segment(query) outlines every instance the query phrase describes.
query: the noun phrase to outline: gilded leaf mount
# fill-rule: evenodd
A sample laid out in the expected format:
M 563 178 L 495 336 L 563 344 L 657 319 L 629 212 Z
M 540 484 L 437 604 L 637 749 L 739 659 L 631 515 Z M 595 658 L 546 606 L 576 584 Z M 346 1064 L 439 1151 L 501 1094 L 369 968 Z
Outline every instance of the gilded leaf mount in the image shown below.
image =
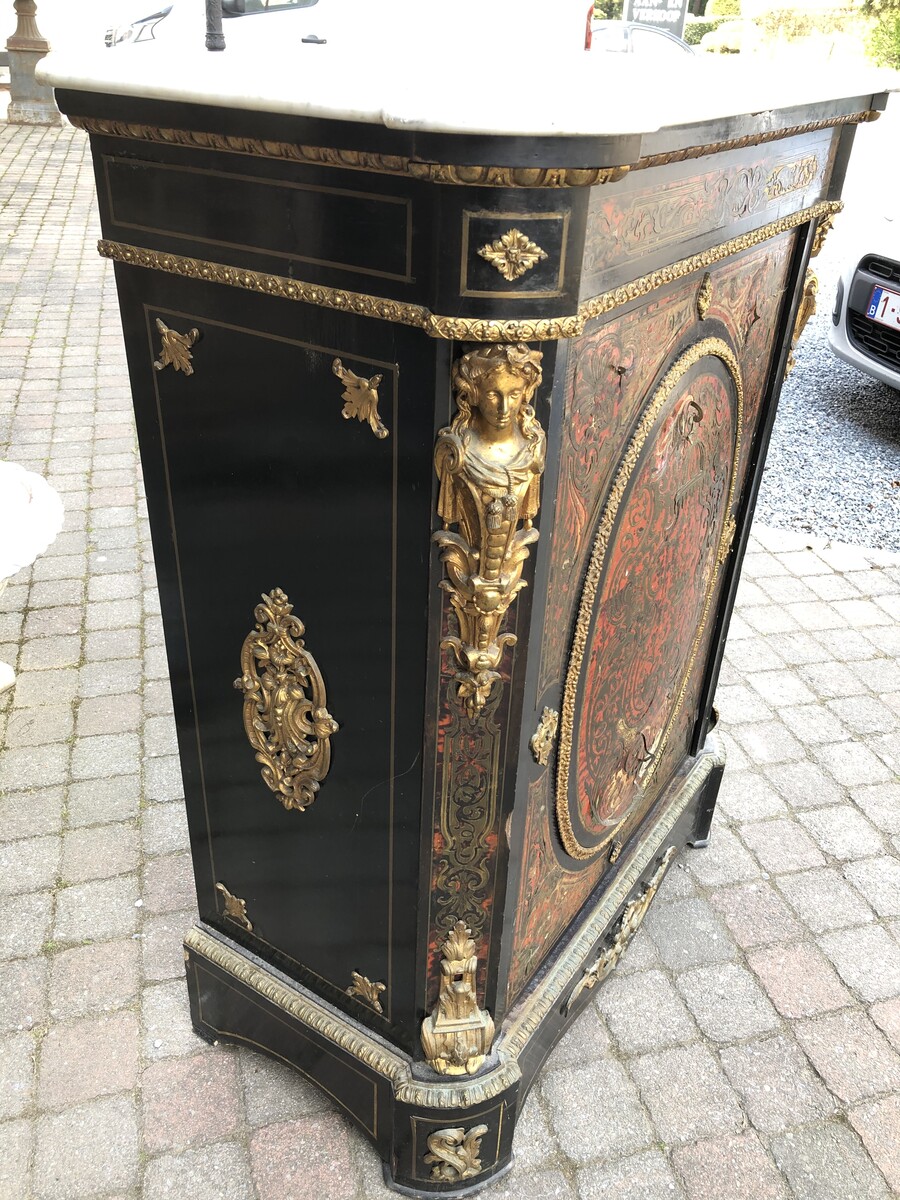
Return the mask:
M 487 244 L 478 249 L 478 254 L 495 267 L 506 280 L 511 282 L 517 280 L 541 261 L 548 259 L 548 254 L 518 229 L 512 228 L 492 243 Z
M 356 418 L 359 422 L 367 422 L 370 428 L 377 438 L 382 439 L 389 437 L 389 432 L 381 420 L 378 411 L 378 389 L 383 377 L 380 373 L 367 379 L 359 376 L 344 367 L 340 358 L 335 358 L 332 365 L 332 371 L 344 384 L 342 416 L 346 419 Z
M 545 707 L 536 730 L 529 743 L 535 761 L 540 765 L 544 766 L 548 763 L 558 729 L 559 719 L 559 711 Z
M 490 1049 L 494 1033 L 494 1023 L 489 1013 L 478 1008 L 475 987 L 477 965 L 476 946 L 469 929 L 463 921 L 457 921 L 441 948 L 442 957 L 440 989 L 436 1009 L 422 1022 L 421 1039 L 428 1063 L 440 1074 L 452 1075 L 473 1074 L 482 1064 Z
M 488 1125 L 478 1125 L 467 1131 L 463 1128 L 450 1128 L 436 1131 L 427 1137 L 427 1145 L 430 1152 L 423 1159 L 427 1165 L 435 1164 L 430 1175 L 433 1180 L 449 1183 L 461 1181 L 478 1175 L 483 1169 L 479 1155 L 482 1138 L 488 1133 Z
M 352 985 L 346 989 L 346 995 L 358 998 L 370 1006 L 379 1014 L 383 1014 L 383 1008 L 379 997 L 386 989 L 386 984 L 379 982 L 373 982 L 356 971 L 351 971 Z
M 233 685 L 244 693 L 244 729 L 262 767 L 262 778 L 287 810 L 305 810 L 314 801 L 331 763 L 330 737 L 339 729 L 327 708 L 324 680 L 314 659 L 304 646 L 305 628 L 283 590 L 276 588 L 255 608 L 256 627 L 245 639 L 241 655 L 242 674 Z
M 175 371 L 189 376 L 193 374 L 191 347 L 196 343 L 200 335 L 198 329 L 193 328 L 184 335 L 168 327 L 157 317 L 155 324 L 161 336 L 161 344 L 160 357 L 152 363 L 157 372 L 172 364 Z
M 222 882 L 216 882 L 215 889 L 222 897 L 225 918 L 239 925 L 248 932 L 253 932 L 253 926 L 248 917 L 246 901 L 232 894 Z
M 458 406 L 454 420 L 438 436 L 433 463 L 440 482 L 438 508 L 444 527 L 434 535 L 448 576 L 439 585 L 447 592 L 458 621 L 460 635 L 446 638 L 442 645 L 452 651 L 457 667 L 458 698 L 469 716 L 475 718 L 484 707 L 497 679 L 504 648 L 516 642 L 515 634 L 499 633 L 503 617 L 526 582 L 521 578 L 523 566 L 540 534 L 532 525 L 540 505 L 540 478 L 545 466 L 546 438 L 531 403 L 541 380 L 541 352 L 518 343 L 483 346 L 464 355 L 453 366 L 452 379 Z

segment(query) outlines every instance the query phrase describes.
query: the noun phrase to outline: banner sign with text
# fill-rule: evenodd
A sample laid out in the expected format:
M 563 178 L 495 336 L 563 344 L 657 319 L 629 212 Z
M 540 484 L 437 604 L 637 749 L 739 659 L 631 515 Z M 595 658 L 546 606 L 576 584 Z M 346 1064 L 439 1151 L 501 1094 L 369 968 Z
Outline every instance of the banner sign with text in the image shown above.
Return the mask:
M 677 37 L 682 37 L 687 9 L 687 0 L 626 0 L 623 16 L 623 20 L 666 30 Z

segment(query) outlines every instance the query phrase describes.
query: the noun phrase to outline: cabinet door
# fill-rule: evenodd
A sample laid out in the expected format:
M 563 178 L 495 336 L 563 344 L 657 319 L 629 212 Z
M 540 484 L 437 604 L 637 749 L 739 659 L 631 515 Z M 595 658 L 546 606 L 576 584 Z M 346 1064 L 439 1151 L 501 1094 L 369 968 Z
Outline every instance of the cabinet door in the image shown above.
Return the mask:
M 365 1019 L 412 1022 L 394 998 L 412 993 L 402 982 L 412 972 L 412 924 L 420 784 L 413 766 L 421 747 L 430 488 L 409 485 L 431 477 L 432 414 L 401 393 L 401 361 L 409 383 L 430 369 L 428 339 L 392 326 L 121 266 L 118 271 L 175 700 L 201 916 Z M 383 988 L 346 996 L 355 972 Z

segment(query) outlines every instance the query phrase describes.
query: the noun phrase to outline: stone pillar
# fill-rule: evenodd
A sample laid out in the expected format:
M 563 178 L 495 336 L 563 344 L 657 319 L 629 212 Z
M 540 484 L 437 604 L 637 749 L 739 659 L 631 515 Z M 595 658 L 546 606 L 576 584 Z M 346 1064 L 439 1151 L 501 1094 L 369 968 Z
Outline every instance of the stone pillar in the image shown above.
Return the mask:
M 50 46 L 36 25 L 36 0 L 15 0 L 13 5 L 18 19 L 17 28 L 6 44 L 9 53 L 10 87 L 11 94 L 7 117 L 9 123 L 32 125 L 60 125 L 61 118 L 54 100 L 52 87 L 36 83 L 35 72 L 38 61 L 48 53 Z

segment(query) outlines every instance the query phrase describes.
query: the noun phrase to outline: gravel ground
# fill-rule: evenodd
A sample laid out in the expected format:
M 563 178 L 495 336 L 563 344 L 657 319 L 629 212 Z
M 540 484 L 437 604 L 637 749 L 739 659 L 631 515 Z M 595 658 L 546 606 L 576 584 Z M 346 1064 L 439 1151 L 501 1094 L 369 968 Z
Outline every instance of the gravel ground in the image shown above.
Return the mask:
M 876 123 L 860 130 L 844 192 L 846 205 L 814 266 L 819 279 L 818 311 L 810 322 L 795 353 L 797 365 L 784 386 L 757 508 L 757 519 L 766 524 L 873 548 L 900 551 L 900 391 L 887 387 L 835 358 L 826 339 L 838 278 L 845 264 L 857 256 L 866 237 L 878 241 L 873 231 L 887 226 L 869 198 L 878 195 L 877 180 L 885 178 L 891 159 L 880 148 L 900 138 L 900 97 L 893 97 L 890 110 Z

